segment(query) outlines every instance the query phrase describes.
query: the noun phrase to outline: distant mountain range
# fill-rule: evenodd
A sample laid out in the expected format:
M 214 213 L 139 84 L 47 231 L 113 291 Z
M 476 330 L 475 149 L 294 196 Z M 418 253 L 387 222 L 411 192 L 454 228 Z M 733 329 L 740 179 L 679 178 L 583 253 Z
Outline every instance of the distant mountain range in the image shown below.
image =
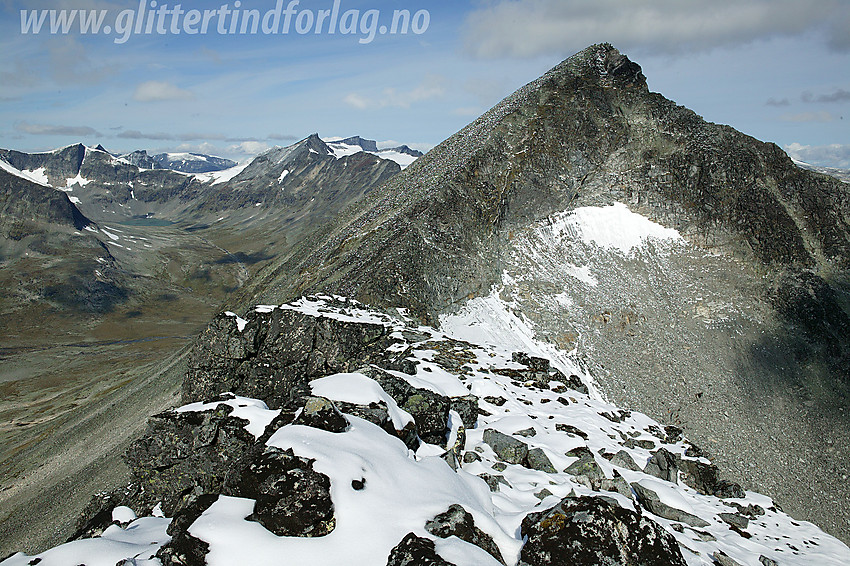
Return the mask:
M 196 153 L 161 153 L 149 156 L 144 149 L 119 156 L 138 167 L 145 169 L 169 169 L 186 173 L 203 173 L 224 170 L 238 165 L 232 160 Z

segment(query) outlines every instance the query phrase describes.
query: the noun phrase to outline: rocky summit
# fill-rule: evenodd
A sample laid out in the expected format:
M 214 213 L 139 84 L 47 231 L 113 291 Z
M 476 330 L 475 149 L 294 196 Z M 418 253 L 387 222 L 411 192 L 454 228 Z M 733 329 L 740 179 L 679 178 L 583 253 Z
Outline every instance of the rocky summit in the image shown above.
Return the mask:
M 281 209 L 283 243 L 242 285 L 182 356 L 181 400 L 151 416 L 123 452 L 128 475 L 93 498 L 78 520 L 68 542 L 41 553 L 14 553 L 2 565 L 35 564 L 323 564 L 479 566 L 848 564 L 850 428 L 846 369 L 850 360 L 850 184 L 797 167 L 778 147 L 712 123 L 650 91 L 640 66 L 606 43 L 582 51 L 512 95 L 404 170 L 351 148 L 370 144 L 359 138 L 325 142 L 316 136 L 267 153 L 228 178 L 189 183 L 179 194 L 205 193 L 183 209 L 204 218 L 224 210 Z M 338 201 L 333 186 L 312 182 L 337 175 L 358 185 Z

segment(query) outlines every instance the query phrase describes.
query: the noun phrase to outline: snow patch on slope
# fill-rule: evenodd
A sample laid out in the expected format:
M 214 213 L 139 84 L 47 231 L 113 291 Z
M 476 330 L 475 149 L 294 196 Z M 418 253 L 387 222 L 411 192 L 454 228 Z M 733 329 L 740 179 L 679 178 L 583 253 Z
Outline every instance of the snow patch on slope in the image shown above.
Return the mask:
M 92 181 L 88 179 L 83 177 L 78 173 L 75 177 L 66 179 L 66 188 L 70 189 L 73 186 L 78 185 L 82 187 L 90 183 Z
M 206 173 L 195 174 L 194 177 L 204 183 L 210 183 L 213 185 L 221 184 L 229 181 L 246 169 L 251 162 L 247 160 L 247 162 L 237 165 L 228 169 Z
M 684 241 L 678 231 L 664 227 L 639 214 L 632 212 L 625 204 L 615 203 L 605 207 L 581 207 L 561 215 L 554 220 L 551 227 L 556 239 L 561 240 L 565 238 L 578 238 L 588 244 L 592 244 L 605 249 L 615 249 L 628 256 L 634 249 L 641 247 L 651 240 L 657 241 L 680 242 Z
M 176 413 L 195 412 L 203 412 L 213 410 L 222 404 L 234 408 L 230 415 L 248 421 L 244 428 L 256 438 L 260 437 L 267 426 L 281 411 L 270 410 L 264 402 L 257 400 L 233 395 L 232 399 L 208 403 L 197 402 L 175 409 Z
M 0 168 L 11 174 L 37 184 L 48 187 L 50 186 L 44 173 L 44 168 L 41 168 L 34 171 L 22 171 L 14 167 L 4 160 L 0 159 Z

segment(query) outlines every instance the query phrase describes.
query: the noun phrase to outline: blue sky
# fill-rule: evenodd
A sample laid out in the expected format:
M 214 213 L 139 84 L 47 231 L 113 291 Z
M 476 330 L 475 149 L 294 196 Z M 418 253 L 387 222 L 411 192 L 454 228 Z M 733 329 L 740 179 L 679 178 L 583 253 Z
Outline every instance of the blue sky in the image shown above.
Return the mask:
M 21 9 L 108 10 L 103 23 L 114 27 L 121 10 L 138 10 L 139 0 L 45 0 L 38 2 L 0 1 L 0 136 L 0 145 L 29 151 L 46 150 L 80 141 L 123 152 L 135 149 L 202 151 L 241 160 L 274 145 L 286 145 L 317 131 L 322 137 L 355 135 L 427 149 L 443 140 L 505 96 L 587 45 L 607 40 L 642 65 L 651 89 L 695 110 L 708 120 L 728 124 L 759 139 L 775 142 L 798 157 L 814 163 L 850 167 L 850 3 L 845 0 L 708 0 L 486 0 L 437 2 L 425 0 L 338 0 L 340 11 L 357 10 L 358 33 L 328 33 L 329 19 L 319 33 L 298 34 L 293 20 L 287 35 L 218 34 L 213 19 L 207 34 L 185 34 L 185 13 L 176 25 L 181 34 L 172 33 L 166 16 L 166 34 L 130 35 L 123 44 L 117 34 L 80 34 L 78 24 L 67 34 L 21 33 Z M 395 10 L 427 11 L 427 22 L 420 16 L 418 33 L 376 35 L 368 44 L 369 10 L 380 10 L 379 25 L 390 25 Z M 211 10 L 234 0 L 165 0 L 154 9 Z M 301 0 L 294 8 L 295 18 L 304 10 L 302 30 L 335 0 Z M 241 11 L 256 10 L 262 15 L 275 8 L 277 0 L 241 0 Z

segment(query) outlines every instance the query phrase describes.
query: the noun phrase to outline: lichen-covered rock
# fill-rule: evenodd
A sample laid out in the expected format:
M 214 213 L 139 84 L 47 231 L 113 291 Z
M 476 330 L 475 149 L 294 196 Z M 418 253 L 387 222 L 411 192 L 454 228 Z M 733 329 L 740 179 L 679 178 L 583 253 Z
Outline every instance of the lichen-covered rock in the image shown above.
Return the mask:
M 466 396 L 456 397 L 450 397 L 450 408 L 459 414 L 465 427 L 468 428 L 475 428 L 478 417 L 478 397 L 471 394 Z
M 311 460 L 295 456 L 291 449 L 283 450 L 268 446 L 263 450 L 258 446 L 251 455 L 250 462 L 242 471 L 229 478 L 224 488 L 224 494 L 256 500 L 254 511 L 247 519 L 258 522 L 271 532 L 279 536 L 318 537 L 328 535 L 335 527 L 334 507 L 330 493 L 330 481 L 328 477 L 313 470 Z
M 522 522 L 521 533 L 527 540 L 521 551 L 519 566 L 603 565 L 610 566 L 685 566 L 685 562 L 678 545 L 672 535 L 663 530 L 658 524 L 639 514 L 615 505 L 599 497 L 568 498 L 554 507 L 541 512 L 529 514 Z
M 241 331 L 234 317 L 221 314 L 201 334 L 189 356 L 189 366 L 182 390 L 184 403 L 203 400 L 227 391 L 265 401 L 270 408 L 300 406 L 302 397 L 309 395 L 308 383 L 312 379 L 350 370 L 379 361 L 383 367 L 396 368 L 398 360 L 386 349 L 393 341 L 388 328 L 380 324 L 337 320 L 330 317 L 317 317 L 292 310 L 276 308 L 269 312 L 254 312 L 249 314 L 247 323 Z
M 171 515 L 180 503 L 180 498 L 197 487 L 203 493 L 219 493 L 227 475 L 232 472 L 233 463 L 241 460 L 255 444 L 255 438 L 243 428 L 248 421 L 230 416 L 232 407 L 220 404 L 216 409 L 204 412 L 166 412 L 149 418 L 147 430 L 143 436 L 131 444 L 125 455 L 125 460 L 135 481 L 141 486 L 145 499 L 150 507 L 160 501 L 165 515 Z
M 345 402 L 335 401 L 334 403 L 340 412 L 353 415 L 373 423 L 379 426 L 387 432 L 397 437 L 404 442 L 409 449 L 416 451 L 420 445 L 420 443 L 415 422 L 409 422 L 400 430 L 396 430 L 389 413 L 389 410 L 385 402 L 373 402 L 368 405 L 361 405 Z
M 206 562 L 205 558 L 210 546 L 205 542 L 190 535 L 188 529 L 212 504 L 216 502 L 219 496 L 210 494 L 204 494 L 192 498 L 174 515 L 167 531 L 172 538 L 170 542 L 165 545 L 156 553 L 163 566 L 205 566 Z
M 513 437 L 492 429 L 485 429 L 483 436 L 484 442 L 490 446 L 496 454 L 498 458 L 504 462 L 521 465 L 525 463 L 529 450 L 527 445 L 523 442 Z
M 424 442 L 444 447 L 448 430 L 449 411 L 452 407 L 452 399 L 429 390 L 416 388 L 403 379 L 390 374 L 384 371 L 373 370 L 370 376 L 381 385 L 385 392 L 393 398 L 400 407 L 409 413 L 414 418 L 419 436 Z
M 333 402 L 328 399 L 321 397 L 311 396 L 305 399 L 305 403 L 300 414 L 295 419 L 292 424 L 312 427 L 334 433 L 342 433 L 348 428 L 349 423 L 336 407 Z
M 640 467 L 636 463 L 631 455 L 626 450 L 622 450 L 612 455 L 609 459 L 607 454 L 605 457 L 614 465 L 633 471 L 641 471 Z
M 387 566 L 455 566 L 441 557 L 436 553 L 434 542 L 428 539 L 419 537 L 413 533 L 409 533 L 397 546 L 393 548 L 388 558 Z
M 565 472 L 578 477 L 584 477 L 590 480 L 605 478 L 604 473 L 596 462 L 594 456 L 590 453 L 580 455 L 579 459 L 566 468 Z
M 499 561 L 504 563 L 501 553 L 493 538 L 475 525 L 473 516 L 458 504 L 452 504 L 447 511 L 436 516 L 425 524 L 425 528 L 428 532 L 441 538 L 446 538 L 453 536 L 483 549 Z
M 533 448 L 528 451 L 526 459 L 526 467 L 532 469 L 550 473 L 556 473 L 557 471 L 554 466 L 541 448 Z

